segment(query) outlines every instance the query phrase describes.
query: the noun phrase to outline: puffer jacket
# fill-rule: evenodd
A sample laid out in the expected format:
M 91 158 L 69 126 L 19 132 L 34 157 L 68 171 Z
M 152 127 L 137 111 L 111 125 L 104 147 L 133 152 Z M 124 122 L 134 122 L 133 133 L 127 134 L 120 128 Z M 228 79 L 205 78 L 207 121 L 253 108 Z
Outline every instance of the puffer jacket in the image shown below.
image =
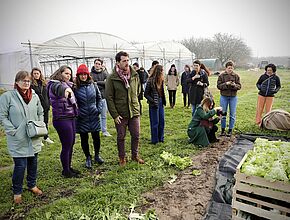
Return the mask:
M 97 85 L 93 83 L 81 83 L 80 88 L 76 88 L 74 91 L 78 106 L 78 116 L 76 124 L 76 132 L 79 133 L 86 133 L 91 132 L 100 131 L 100 120 L 99 115 L 101 111 L 101 94 L 99 90 Z
M 32 89 L 32 98 L 27 105 L 19 93 L 16 89 L 14 90 L 6 92 L 0 96 L 0 121 L 4 128 L 6 134 L 7 144 L 8 150 L 11 157 L 32 157 L 35 153 L 39 153 L 41 150 L 41 137 L 30 138 L 27 133 L 26 125 L 28 120 L 43 121 L 43 109 L 41 103 L 37 94 Z
M 278 92 L 280 90 L 281 86 L 279 77 L 275 74 L 274 74 L 270 76 L 268 74 L 264 73 L 259 79 L 256 84 L 257 88 L 259 89 L 259 93 L 258 94 L 265 97 L 274 97 L 274 94 Z
M 148 103 L 150 107 L 156 107 L 156 109 L 159 105 L 159 101 L 160 95 L 157 90 L 156 86 L 154 85 L 153 78 L 149 78 L 147 82 L 145 90 L 144 95 L 147 100 Z M 166 106 L 166 102 L 164 90 L 164 86 L 162 84 L 161 92 L 162 90 L 162 97 L 161 95 L 162 100 L 162 104 L 165 106 Z
M 73 96 L 69 98 L 65 98 L 65 90 L 68 88 L 72 88 L 73 84 L 72 82 L 63 82 L 56 80 L 50 80 L 47 85 L 49 93 L 49 98 L 51 103 L 52 109 L 53 120 L 58 120 L 71 119 L 76 117 L 77 115 L 77 104 L 74 96 Z

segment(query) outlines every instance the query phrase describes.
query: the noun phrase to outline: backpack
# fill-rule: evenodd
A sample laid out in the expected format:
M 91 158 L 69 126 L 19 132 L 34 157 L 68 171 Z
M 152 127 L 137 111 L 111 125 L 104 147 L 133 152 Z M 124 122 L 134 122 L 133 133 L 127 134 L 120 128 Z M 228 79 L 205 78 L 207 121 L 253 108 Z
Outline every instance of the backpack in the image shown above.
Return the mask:
M 285 131 L 290 130 L 290 113 L 286 111 L 280 109 L 276 109 L 269 112 L 262 118 L 261 128 L 269 129 L 270 130 L 274 130 Z

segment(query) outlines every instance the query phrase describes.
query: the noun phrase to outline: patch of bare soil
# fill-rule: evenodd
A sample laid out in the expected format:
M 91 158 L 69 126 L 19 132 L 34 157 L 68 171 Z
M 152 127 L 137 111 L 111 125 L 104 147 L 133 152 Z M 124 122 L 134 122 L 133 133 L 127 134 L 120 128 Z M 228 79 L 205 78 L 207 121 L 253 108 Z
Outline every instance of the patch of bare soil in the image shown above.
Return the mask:
M 175 182 L 171 184 L 167 182 L 163 186 L 145 194 L 142 195 L 146 201 L 141 208 L 143 214 L 148 209 L 155 209 L 157 215 L 160 220 L 197 220 L 202 219 L 205 214 L 208 203 L 211 198 L 215 185 L 215 174 L 220 159 L 229 148 L 234 140 L 224 137 L 217 143 L 211 145 L 201 150 L 199 154 L 192 157 L 193 162 L 193 166 L 181 172 Z M 201 175 L 197 176 L 192 175 L 192 170 L 194 170 L 197 169 L 201 171 Z

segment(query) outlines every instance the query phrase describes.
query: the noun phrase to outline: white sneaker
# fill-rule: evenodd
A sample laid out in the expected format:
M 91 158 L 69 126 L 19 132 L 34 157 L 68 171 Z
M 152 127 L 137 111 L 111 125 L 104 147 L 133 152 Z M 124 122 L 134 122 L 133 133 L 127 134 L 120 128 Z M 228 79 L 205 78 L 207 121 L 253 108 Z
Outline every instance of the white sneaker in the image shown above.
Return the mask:
M 113 136 L 107 131 L 105 132 L 103 132 L 103 136 L 108 137 Z
M 53 144 L 55 142 L 53 141 L 48 137 L 49 138 L 43 140 L 45 141 L 49 144 Z

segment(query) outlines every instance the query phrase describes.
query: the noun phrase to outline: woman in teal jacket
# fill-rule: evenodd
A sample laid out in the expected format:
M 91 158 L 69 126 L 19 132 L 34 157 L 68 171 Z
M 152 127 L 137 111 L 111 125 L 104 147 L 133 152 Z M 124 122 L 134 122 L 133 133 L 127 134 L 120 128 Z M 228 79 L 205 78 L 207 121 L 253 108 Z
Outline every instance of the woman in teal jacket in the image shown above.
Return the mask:
M 30 138 L 27 134 L 26 125 L 28 120 L 43 121 L 43 109 L 38 96 L 30 87 L 31 80 L 30 75 L 27 71 L 19 71 L 15 78 L 14 90 L 5 92 L 0 98 L 0 120 L 5 130 L 8 150 L 14 161 L 14 169 L 12 179 L 12 187 L 14 195 L 14 201 L 16 204 L 21 203 L 22 199 L 21 196 L 23 189 L 23 181 L 26 167 L 27 169 L 27 183 L 28 189 L 37 195 L 41 195 L 42 191 L 36 186 L 37 170 L 37 158 L 38 154 L 41 150 L 41 138 Z
M 207 134 L 206 129 L 203 124 L 201 124 L 202 119 L 203 120 L 207 120 L 214 116 L 217 112 L 218 111 L 222 111 L 222 107 L 216 107 L 210 110 L 212 103 L 212 99 L 207 97 L 202 100 L 200 105 L 199 105 L 195 111 L 191 121 L 188 127 L 188 131 L 187 131 L 189 138 L 189 142 L 194 144 L 195 145 L 207 146 L 210 143 Z

